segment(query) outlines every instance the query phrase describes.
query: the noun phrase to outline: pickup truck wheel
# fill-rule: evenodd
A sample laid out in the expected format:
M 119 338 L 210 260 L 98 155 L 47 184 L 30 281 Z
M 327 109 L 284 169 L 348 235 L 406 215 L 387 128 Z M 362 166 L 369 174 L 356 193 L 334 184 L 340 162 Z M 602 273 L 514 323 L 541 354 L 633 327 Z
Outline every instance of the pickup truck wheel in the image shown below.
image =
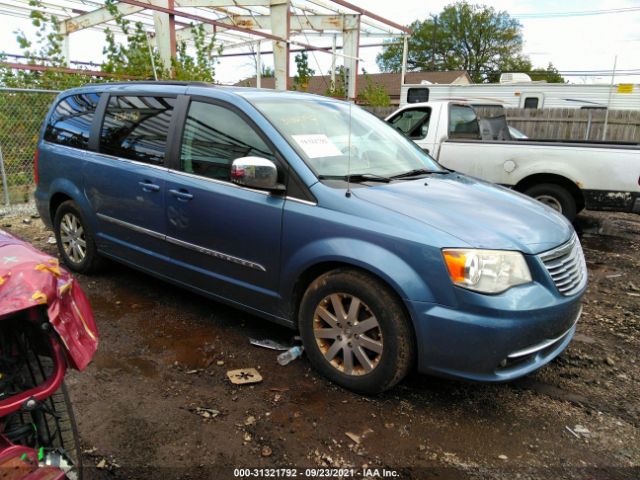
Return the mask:
M 306 353 L 313 366 L 321 373 L 336 383 L 350 390 L 365 394 L 377 394 L 392 387 L 404 377 L 413 363 L 414 351 L 413 332 L 405 313 L 399 301 L 386 285 L 371 276 L 355 270 L 339 269 L 321 275 L 309 286 L 302 299 L 299 317 L 299 325 Z
M 64 262 L 72 271 L 80 273 L 89 273 L 98 269 L 102 260 L 98 255 L 93 235 L 76 204 L 73 201 L 69 200 L 62 203 L 56 211 L 54 218 L 54 231 L 59 252 Z
M 567 189 L 560 185 L 551 183 L 536 185 L 525 190 L 525 194 L 532 197 L 559 212 L 563 214 L 569 221 L 573 221 L 577 213 L 577 207 L 575 199 Z

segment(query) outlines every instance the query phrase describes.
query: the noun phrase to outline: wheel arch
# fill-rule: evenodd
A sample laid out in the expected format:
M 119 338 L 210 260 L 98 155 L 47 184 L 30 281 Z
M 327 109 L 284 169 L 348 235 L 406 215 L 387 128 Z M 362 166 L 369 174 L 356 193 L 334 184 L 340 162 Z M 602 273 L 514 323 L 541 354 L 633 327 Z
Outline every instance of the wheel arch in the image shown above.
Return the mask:
M 388 289 L 398 302 L 409 324 L 415 355 L 416 360 L 418 355 L 417 340 L 417 331 L 410 311 L 403 297 L 398 290 L 398 288 L 371 269 L 368 269 L 354 263 L 344 260 L 334 260 L 332 261 L 322 261 L 309 266 L 299 275 L 297 281 L 294 283 L 289 307 L 293 325 L 297 330 L 299 321 L 299 311 L 303 296 L 311 283 L 320 276 L 331 271 L 341 269 L 357 271 L 374 278 L 388 288 Z
M 517 191 L 523 193 L 530 188 L 536 185 L 547 183 L 555 184 L 563 187 L 569 192 L 576 201 L 577 211 L 584 209 L 585 205 L 585 198 L 580 188 L 575 182 L 564 176 L 558 174 L 548 173 L 536 173 L 528 176 L 520 180 L 513 188 Z
M 297 327 L 299 310 L 302 298 L 311 283 L 320 276 L 328 272 L 339 269 L 354 270 L 365 274 L 374 278 L 388 288 L 391 293 L 396 297 L 410 323 L 414 336 L 416 332 L 413 323 L 413 319 L 407 306 L 405 300 L 397 283 L 390 281 L 374 269 L 365 267 L 361 264 L 345 259 L 338 260 L 326 260 L 317 262 L 307 266 L 297 277 L 291 288 L 291 293 L 288 307 L 290 316 L 295 327 Z
M 66 193 L 62 192 L 55 192 L 51 197 L 49 204 L 49 212 L 52 223 L 55 217 L 56 212 L 62 203 L 68 200 L 73 200 L 71 196 Z
M 91 215 L 92 208 L 87 198 L 79 187 L 74 183 L 67 179 L 57 179 L 51 184 L 48 206 L 52 226 L 55 218 L 55 213 L 61 204 L 68 200 L 73 201 L 79 208 L 89 226 L 94 229 L 96 228 L 95 219 L 95 215 Z

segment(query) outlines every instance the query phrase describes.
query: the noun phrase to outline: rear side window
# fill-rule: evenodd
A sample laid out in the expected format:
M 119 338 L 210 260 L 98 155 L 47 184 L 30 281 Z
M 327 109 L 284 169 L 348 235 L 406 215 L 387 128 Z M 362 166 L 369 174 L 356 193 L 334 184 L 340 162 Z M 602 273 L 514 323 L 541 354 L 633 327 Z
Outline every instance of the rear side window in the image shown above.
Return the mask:
M 414 103 L 427 102 L 429 99 L 429 88 L 409 88 L 407 96 L 407 103 Z
M 181 171 L 215 179 L 229 181 L 231 164 L 234 159 L 249 156 L 256 156 L 275 161 L 275 157 L 270 149 L 251 126 L 241 117 L 229 109 L 222 106 L 194 101 L 190 105 L 185 124 L 180 159 L 180 167 Z
M 109 100 L 100 134 L 100 151 L 110 155 L 151 164 L 160 165 L 164 163 L 165 154 L 169 125 L 175 102 L 173 98 L 150 96 L 113 96 Z
M 456 104 L 450 106 L 450 115 L 449 134 L 451 138 L 480 138 L 480 132 L 478 120 L 475 112 L 472 107 L 461 105 L 454 105 Z
M 85 94 L 73 95 L 64 98 L 57 104 L 49 119 L 44 135 L 45 140 L 53 143 L 83 149 L 88 149 L 89 137 L 92 123 L 100 96 L 98 93 L 89 93 Z

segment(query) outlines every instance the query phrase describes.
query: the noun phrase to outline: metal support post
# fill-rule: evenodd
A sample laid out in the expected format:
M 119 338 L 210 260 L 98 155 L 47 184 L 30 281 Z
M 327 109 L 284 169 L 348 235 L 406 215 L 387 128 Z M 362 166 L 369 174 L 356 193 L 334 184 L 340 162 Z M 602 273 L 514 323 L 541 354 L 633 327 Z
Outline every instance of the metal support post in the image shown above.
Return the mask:
M 271 30 L 272 34 L 285 40 L 285 41 L 273 40 L 274 64 L 275 90 L 287 90 L 289 86 L 289 58 L 290 10 L 290 4 L 289 0 L 272 0 L 270 9 L 271 25 Z

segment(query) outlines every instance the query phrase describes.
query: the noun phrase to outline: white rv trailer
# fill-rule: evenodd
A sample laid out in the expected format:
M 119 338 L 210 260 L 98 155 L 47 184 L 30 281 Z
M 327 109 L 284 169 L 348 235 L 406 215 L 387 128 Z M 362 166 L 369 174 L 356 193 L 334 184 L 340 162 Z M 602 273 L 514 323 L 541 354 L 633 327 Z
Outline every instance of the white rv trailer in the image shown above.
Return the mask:
M 471 98 L 498 101 L 508 108 L 530 108 L 534 109 L 547 108 L 604 108 L 628 110 L 640 110 L 640 84 L 616 84 L 612 86 L 608 84 L 558 84 L 542 82 L 516 82 L 507 83 L 459 85 L 455 84 L 402 84 L 401 91 L 400 106 L 416 103 L 457 98 Z

